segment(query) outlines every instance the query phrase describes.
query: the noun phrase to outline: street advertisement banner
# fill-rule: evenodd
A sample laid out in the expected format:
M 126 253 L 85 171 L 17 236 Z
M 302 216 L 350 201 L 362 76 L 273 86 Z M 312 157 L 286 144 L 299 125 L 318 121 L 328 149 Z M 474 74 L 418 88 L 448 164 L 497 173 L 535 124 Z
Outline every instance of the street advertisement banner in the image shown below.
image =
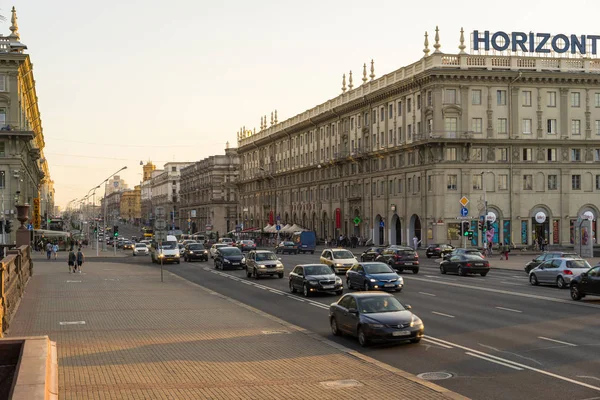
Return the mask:
M 41 217 L 40 202 L 40 198 L 34 198 L 33 201 L 33 224 L 35 229 L 41 229 Z

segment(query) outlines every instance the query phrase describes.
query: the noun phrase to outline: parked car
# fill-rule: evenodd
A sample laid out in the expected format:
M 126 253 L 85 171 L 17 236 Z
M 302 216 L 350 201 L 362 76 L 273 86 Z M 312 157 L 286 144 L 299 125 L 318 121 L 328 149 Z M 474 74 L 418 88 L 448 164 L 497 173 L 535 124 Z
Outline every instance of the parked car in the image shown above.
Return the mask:
M 569 287 L 571 280 L 582 273 L 588 271 L 591 267 L 589 263 L 584 259 L 564 258 L 556 258 L 544 262 L 529 272 L 529 280 L 532 285 L 545 284 L 552 284 L 562 289 Z
M 247 251 L 256 250 L 256 244 L 251 240 L 241 240 L 237 242 L 237 246 L 242 252 Z
M 332 333 L 337 336 L 344 333 L 358 337 L 360 346 L 366 346 L 373 342 L 383 342 L 410 341 L 417 344 L 424 335 L 424 325 L 420 318 L 413 314 L 409 305 L 402 305 L 399 300 L 389 293 L 363 292 L 361 293 L 350 293 L 345 295 L 338 301 L 330 305 L 329 320 Z
M 385 249 L 385 247 L 371 247 L 363 252 L 360 257 L 360 261 L 363 262 L 370 261 L 374 261 Z
M 282 241 L 277 245 L 275 249 L 275 253 L 277 254 L 281 253 L 282 254 L 288 253 L 289 254 L 298 254 L 298 249 L 297 245 L 293 242 L 289 241 Z
M 254 250 L 249 252 L 246 258 L 246 274 L 248 278 L 252 276 L 257 279 L 263 276 L 273 276 L 277 275 L 280 279 L 284 277 L 284 266 L 280 259 L 273 252 L 265 250 Z
M 216 243 L 212 245 L 209 252 L 210 253 L 210 257 L 214 259 L 217 253 L 218 249 L 226 247 L 233 247 L 229 244 L 223 243 Z
M 184 261 L 189 262 L 195 260 L 208 261 L 209 255 L 209 251 L 205 248 L 203 244 L 199 243 L 191 242 L 193 243 L 189 243 L 185 246 L 183 251 Z
M 292 236 L 291 241 L 297 245 L 299 252 L 305 253 L 309 252 L 313 255 L 316 247 L 316 236 L 315 232 L 311 231 L 302 231 L 300 232 L 295 232 Z
M 133 248 L 133 256 L 142 255 L 147 255 L 149 254 L 149 250 L 147 245 L 143 243 L 136 243 Z
M 338 295 L 343 294 L 343 284 L 341 279 L 334 274 L 330 267 L 324 264 L 307 264 L 303 265 L 297 265 L 289 275 L 289 287 L 291 292 L 301 291 L 305 297 L 309 297 L 311 294 L 319 292 L 334 292 Z
M 440 264 L 440 271 L 443 275 L 449 272 L 456 272 L 459 276 L 464 276 L 468 274 L 479 274 L 483 277 L 489 273 L 490 267 L 489 261 L 476 255 L 470 254 L 462 254 L 460 255 L 452 255 L 447 259 L 443 260 Z
M 533 269 L 543 263 L 543 262 L 557 258 L 581 258 L 579 255 L 573 252 L 567 252 L 553 251 L 551 252 L 545 252 L 535 258 L 531 261 L 527 263 L 524 269 L 527 274 Z
M 448 244 L 431 244 L 427 247 L 426 252 L 426 254 L 427 258 L 436 257 L 441 257 L 454 251 L 455 249 L 454 247 Z
M 382 262 L 387 264 L 396 271 L 401 272 L 405 270 L 410 270 L 416 275 L 419 271 L 419 257 L 417 253 L 414 249 L 407 247 L 389 247 L 383 251 L 381 255 L 376 258 L 376 261 Z
M 229 247 L 222 247 L 217 249 L 216 255 L 214 258 L 214 264 L 216 269 L 220 268 L 223 269 L 227 268 L 240 269 L 245 269 L 246 260 L 243 254 L 239 248 L 235 247 L 227 246 Z
M 403 278 L 399 276 L 393 269 L 386 264 L 381 262 L 366 262 L 354 266 L 346 272 L 346 282 L 349 289 L 355 288 L 362 289 L 366 291 L 374 289 L 401 291 L 404 285 Z
M 586 272 L 580 274 L 572 279 L 570 285 L 571 296 L 573 300 L 579 300 L 588 295 L 600 296 L 600 263 Z
M 320 257 L 320 263 L 327 265 L 336 273 L 345 272 L 354 266 L 358 265 L 358 261 L 355 257 L 353 253 L 345 249 L 324 249 Z
M 461 248 L 457 248 L 452 251 L 452 252 L 445 255 L 443 257 L 444 260 L 448 259 L 452 256 L 465 255 L 472 255 L 477 256 L 481 258 L 485 258 L 485 254 L 484 256 L 478 249 Z

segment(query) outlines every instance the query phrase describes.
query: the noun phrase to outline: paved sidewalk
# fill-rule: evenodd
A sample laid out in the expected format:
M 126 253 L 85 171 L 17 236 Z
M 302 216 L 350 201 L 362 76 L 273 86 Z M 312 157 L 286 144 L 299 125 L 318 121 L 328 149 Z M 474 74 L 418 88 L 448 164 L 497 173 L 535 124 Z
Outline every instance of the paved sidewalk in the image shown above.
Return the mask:
M 165 283 L 160 282 L 160 270 L 149 266 L 121 263 L 115 259 L 84 264 L 83 274 L 69 274 L 63 262 L 50 262 L 36 259 L 33 275 L 9 332 L 9 336 L 49 335 L 57 344 L 59 363 L 59 391 L 61 399 L 350 399 L 432 399 L 463 398 L 454 393 L 357 353 L 256 310 L 166 272 Z M 343 381 L 350 386 L 335 388 L 326 386 L 333 381 Z

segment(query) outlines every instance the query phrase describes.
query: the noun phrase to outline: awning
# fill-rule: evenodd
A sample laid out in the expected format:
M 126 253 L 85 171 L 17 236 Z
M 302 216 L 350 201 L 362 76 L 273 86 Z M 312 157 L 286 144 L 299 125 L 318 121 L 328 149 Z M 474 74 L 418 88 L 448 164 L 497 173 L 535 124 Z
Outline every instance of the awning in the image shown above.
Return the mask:
M 258 227 L 251 227 L 253 228 L 248 228 L 241 231 L 241 233 L 249 233 L 261 231 L 260 230 Z

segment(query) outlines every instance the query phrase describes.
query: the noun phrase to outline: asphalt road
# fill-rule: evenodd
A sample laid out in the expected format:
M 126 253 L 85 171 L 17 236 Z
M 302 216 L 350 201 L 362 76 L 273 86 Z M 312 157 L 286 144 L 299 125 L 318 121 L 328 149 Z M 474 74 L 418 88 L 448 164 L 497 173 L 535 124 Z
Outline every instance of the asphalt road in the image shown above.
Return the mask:
M 426 337 L 420 344 L 380 345 L 362 349 L 352 337 L 335 337 L 330 333 L 328 321 L 328 305 L 339 298 L 334 295 L 316 295 L 307 299 L 289 292 L 287 275 L 297 263 L 318 262 L 318 255 L 282 255 L 286 273 L 285 279 L 264 278 L 257 281 L 247 277 L 242 270 L 215 270 L 213 261 L 164 266 L 168 271 L 319 334 L 353 349 L 416 375 L 429 372 L 442 372 L 450 376 L 435 383 L 474 399 L 600 399 L 600 298 L 588 298 L 580 303 L 570 300 L 568 291 L 544 286 L 533 287 L 528 282 L 527 275 L 519 271 L 493 270 L 485 277 L 475 276 L 440 275 L 438 260 L 422 258 L 420 274 L 404 273 L 405 289 L 396 295 L 403 303 L 412 305 L 413 311 L 424 321 Z M 145 257 L 131 257 L 122 261 L 147 264 L 151 268 L 161 268 Z

